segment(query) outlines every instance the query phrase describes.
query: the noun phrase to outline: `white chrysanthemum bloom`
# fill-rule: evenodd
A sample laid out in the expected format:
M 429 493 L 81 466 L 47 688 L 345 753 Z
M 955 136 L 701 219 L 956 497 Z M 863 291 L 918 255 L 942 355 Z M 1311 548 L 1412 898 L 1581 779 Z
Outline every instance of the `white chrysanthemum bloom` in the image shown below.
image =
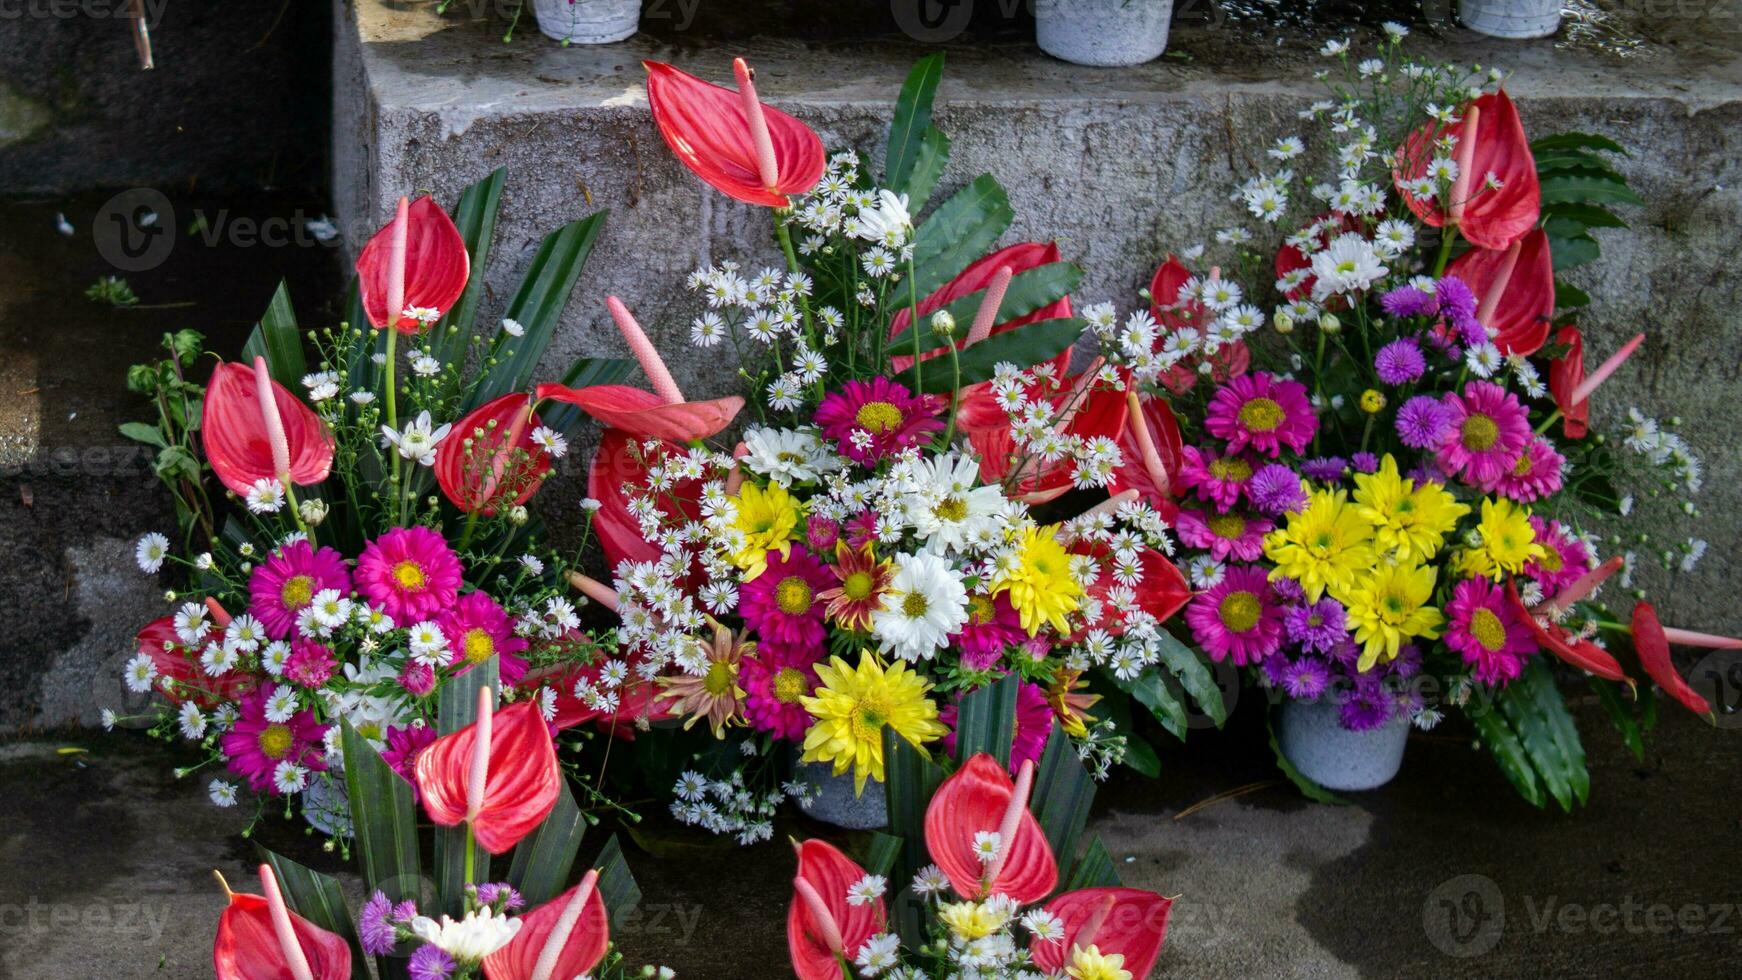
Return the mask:
M 430 413 L 426 410 L 407 423 L 403 432 L 395 430 L 388 426 L 382 426 L 382 448 L 395 448 L 402 458 L 415 461 L 422 466 L 433 466 L 435 459 L 435 449 L 451 430 L 451 423 L 434 428 Z
M 880 242 L 898 247 L 906 238 L 912 227 L 912 220 L 908 208 L 908 198 L 885 189 L 877 192 L 877 207 L 861 207 L 857 216 L 857 237 L 867 241 Z
M 1315 301 L 1322 302 L 1334 295 L 1367 289 L 1385 275 L 1388 270 L 1375 251 L 1372 243 L 1353 233 L 1346 233 L 1333 240 L 1328 247 L 1312 257 L 1312 268 L 1314 277 L 1313 296 Z
M 873 631 L 879 640 L 881 650 L 911 661 L 931 658 L 967 621 L 967 595 L 959 574 L 938 554 L 897 554 L 895 572 L 883 597 L 882 607 L 873 614 Z
M 462 964 L 475 964 L 511 942 L 522 926 L 522 920 L 485 908 L 470 912 L 458 922 L 445 915 L 438 921 L 422 915 L 414 918 L 409 925 L 410 930 L 418 939 L 442 949 Z
M 866 977 L 875 977 L 897 965 L 900 942 L 899 937 L 891 933 L 880 933 L 869 938 L 860 948 L 854 961 L 859 968 L 860 975 Z
M 208 788 L 208 796 L 213 804 L 221 808 L 228 808 L 234 806 L 237 801 L 237 790 L 234 784 L 224 780 L 215 778 L 210 781 Z
M 826 449 L 816 432 L 810 429 L 778 429 L 756 425 L 745 432 L 743 439 L 747 452 L 740 462 L 754 472 L 768 477 L 783 487 L 789 487 L 795 482 L 819 482 L 825 474 L 839 471 L 843 465 L 839 457 Z
M 136 562 L 142 571 L 149 574 L 154 574 L 159 571 L 168 553 L 169 545 L 168 539 L 162 534 L 157 532 L 150 532 L 140 538 L 136 545 L 135 554 Z
M 952 451 L 930 458 L 922 458 L 901 468 L 905 520 L 926 543 L 927 550 L 939 554 L 964 552 L 987 532 L 1002 528 L 1004 496 L 997 486 L 979 486 L 979 466 L 972 458 Z
M 512 337 L 518 338 L 524 335 L 525 329 L 523 325 L 516 320 L 511 318 L 504 318 L 501 322 L 501 328 L 503 332 Z
M 197 740 L 204 737 L 207 729 L 207 719 L 196 704 L 190 701 L 183 703 L 178 713 L 178 721 L 179 727 L 184 737 L 191 740 Z
M 244 498 L 246 505 L 251 512 L 256 514 L 275 513 L 283 507 L 285 500 L 284 487 L 274 478 L 263 478 L 255 481 L 248 489 Z

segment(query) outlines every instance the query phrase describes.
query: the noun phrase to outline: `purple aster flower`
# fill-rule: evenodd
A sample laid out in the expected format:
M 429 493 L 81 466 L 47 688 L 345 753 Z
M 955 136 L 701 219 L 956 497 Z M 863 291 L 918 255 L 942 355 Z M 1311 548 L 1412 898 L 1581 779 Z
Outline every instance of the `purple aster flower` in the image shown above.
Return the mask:
M 1337 600 L 1325 597 L 1314 603 L 1289 608 L 1284 622 L 1289 639 L 1306 649 L 1330 654 L 1341 640 L 1347 639 L 1345 609 Z
M 381 956 L 391 952 L 397 942 L 396 930 L 392 921 L 393 905 L 383 891 L 377 890 L 366 903 L 359 914 L 359 936 L 362 948 L 368 955 Z
M 395 923 L 403 925 L 420 915 L 414 900 L 406 899 L 394 906 L 392 913 L 392 919 Z
M 1410 687 L 1404 687 L 1392 692 L 1393 699 L 1392 710 L 1397 717 L 1413 719 L 1421 710 L 1424 704 L 1424 700 L 1419 692 Z
M 1363 649 L 1346 635 L 1339 638 L 1329 652 L 1332 660 L 1352 672 L 1359 661 Z
M 1412 337 L 1402 337 L 1383 346 L 1375 357 L 1376 372 L 1380 380 L 1387 385 L 1403 385 L 1420 379 L 1425 372 L 1426 364 L 1418 341 Z
M 494 907 L 498 901 L 502 901 L 502 910 L 514 911 L 524 907 L 525 903 L 521 894 L 506 882 L 491 882 L 477 885 L 475 891 L 476 902 L 480 907 L 489 906 Z
M 1416 449 L 1437 450 L 1447 436 L 1452 414 L 1442 401 L 1432 396 L 1418 395 L 1405 402 L 1398 410 L 1395 425 L 1399 437 L 1405 445 Z
M 1275 462 L 1263 466 L 1251 477 L 1246 486 L 1246 493 L 1253 506 L 1260 511 L 1273 517 L 1305 508 L 1306 496 L 1299 474 L 1287 466 Z
M 1407 474 L 1408 478 L 1413 479 L 1418 487 L 1431 483 L 1444 485 L 1447 481 L 1447 475 L 1441 470 L 1433 459 L 1429 458 L 1411 468 Z
M 1405 644 L 1400 647 L 1397 655 L 1387 666 L 1387 674 L 1402 679 L 1407 679 L 1413 677 L 1421 671 L 1423 657 L 1421 650 L 1414 644 Z
M 1490 339 L 1486 328 L 1472 315 L 1471 317 L 1451 317 L 1447 319 L 1454 328 L 1461 343 L 1468 347 L 1481 345 Z
M 1281 685 L 1290 697 L 1299 700 L 1311 700 L 1320 696 L 1329 685 L 1331 677 L 1328 665 L 1321 659 L 1310 657 L 1304 657 L 1289 664 L 1287 671 Z
M 1394 317 L 1411 317 L 1432 315 L 1439 311 L 1439 305 L 1434 295 L 1414 286 L 1405 285 L 1392 290 L 1384 294 L 1381 299 L 1381 305 L 1385 312 Z
M 1379 460 L 1377 456 L 1370 452 L 1363 451 L 1354 453 L 1351 458 L 1351 465 L 1355 471 L 1365 474 L 1375 473 L 1379 467 Z
M 1295 579 L 1280 575 L 1271 582 L 1272 588 L 1281 601 L 1287 603 L 1298 603 L 1305 599 L 1305 591 Z
M 408 972 L 413 980 L 449 980 L 457 966 L 454 960 L 447 952 L 436 946 L 426 944 L 419 948 L 411 957 L 408 964 Z
M 1291 665 L 1288 656 L 1279 649 L 1260 663 L 1267 682 L 1270 686 L 1277 687 L 1284 685 Z
M 1342 457 L 1330 456 L 1310 459 L 1303 462 L 1301 468 L 1303 475 L 1313 481 L 1330 484 L 1338 482 L 1342 477 L 1346 462 Z
M 1477 307 L 1477 300 L 1469 286 L 1461 279 L 1455 276 L 1445 276 L 1438 281 L 1435 294 L 1438 300 L 1439 312 L 1450 319 L 1474 318 Z
M 1339 710 L 1341 724 L 1350 731 L 1363 732 L 1375 730 L 1383 725 L 1390 719 L 1392 712 L 1392 701 L 1390 693 L 1374 675 L 1359 675 L 1354 688 L 1343 702 Z

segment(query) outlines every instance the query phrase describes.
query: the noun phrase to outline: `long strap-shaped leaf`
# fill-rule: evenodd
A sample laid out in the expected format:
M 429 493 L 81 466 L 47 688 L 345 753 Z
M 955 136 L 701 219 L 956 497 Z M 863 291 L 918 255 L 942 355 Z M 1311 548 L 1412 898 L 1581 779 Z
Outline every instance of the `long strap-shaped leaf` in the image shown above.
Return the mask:
M 884 186 L 898 193 L 908 193 L 908 180 L 913 170 L 924 134 L 930 128 L 934 97 L 943 71 L 945 53 L 938 51 L 919 60 L 905 80 L 895 106 L 887 145 Z
M 1037 768 L 1032 808 L 1060 867 L 1069 867 L 1075 855 L 1080 836 L 1087 822 L 1096 792 L 1094 781 L 1078 757 L 1072 741 L 1062 728 L 1055 724 Z
M 594 861 L 593 866 L 601 870 L 598 885 L 599 893 L 612 919 L 618 920 L 639 905 L 642 893 L 627 865 L 618 836 L 614 833 Z
M 1585 802 L 1589 788 L 1589 777 L 1576 728 L 1545 664 L 1538 658 L 1528 665 L 1518 677 L 1494 695 L 1495 706 L 1504 714 L 1542 784 L 1564 810 L 1570 810 L 1574 801 Z
M 1074 290 L 1084 274 L 1081 267 L 1069 262 L 1054 262 L 1023 271 L 1013 276 L 992 322 L 1003 323 L 1027 315 L 1064 297 Z M 986 290 L 982 289 L 963 295 L 943 307 L 959 326 L 972 323 L 986 298 Z M 953 340 L 959 340 L 964 327 L 959 327 L 949 339 L 935 334 L 927 323 L 920 326 L 926 332 L 921 341 L 923 350 L 940 349 Z M 887 349 L 894 351 L 910 351 L 913 345 L 913 326 L 887 342 Z
M 1019 676 L 1008 674 L 997 682 L 982 687 L 963 696 L 958 704 L 956 731 L 956 755 L 959 763 L 981 752 L 990 754 L 1008 769 L 1014 735 Z
M 470 274 L 466 288 L 457 303 L 430 329 L 429 342 L 433 355 L 444 365 L 464 358 L 477 327 L 475 320 L 478 305 L 485 291 L 485 273 L 489 259 L 506 171 L 499 167 L 486 178 L 465 188 L 451 216 L 469 254 Z
M 243 361 L 248 364 L 256 356 L 265 356 L 272 379 L 294 392 L 301 391 L 300 380 L 307 372 L 307 362 L 286 283 L 281 280 L 270 301 L 267 309 L 251 333 L 242 350 Z
M 256 851 L 262 862 L 271 865 L 288 908 L 315 925 L 338 935 L 351 947 L 352 980 L 369 980 L 369 970 L 343 892 L 337 881 L 329 876 L 312 870 L 257 843 Z M 389 976 L 384 967 L 383 977 Z
M 535 907 L 553 898 L 565 889 L 583 839 L 587 824 L 565 780 L 554 809 L 540 826 L 516 847 L 513 853 L 507 879 L 525 898 L 529 907 Z
M 353 827 L 366 884 L 370 890 L 381 889 L 394 901 L 421 898 L 421 863 L 417 827 L 417 809 L 411 786 L 385 762 L 375 748 L 346 721 L 342 721 L 341 743 L 345 761 L 345 777 Z

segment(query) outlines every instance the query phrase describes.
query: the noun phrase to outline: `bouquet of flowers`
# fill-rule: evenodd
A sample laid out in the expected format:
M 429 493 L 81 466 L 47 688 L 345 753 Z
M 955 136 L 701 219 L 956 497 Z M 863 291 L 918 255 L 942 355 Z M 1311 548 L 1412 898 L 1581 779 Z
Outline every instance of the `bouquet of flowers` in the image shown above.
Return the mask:
M 1279 168 L 1248 180 L 1233 195 L 1262 226 L 1289 230 L 1273 260 L 1242 227 L 1219 234 L 1239 269 L 1264 285 L 1246 288 L 1216 267 L 1199 276 L 1171 257 L 1150 286 L 1152 308 L 1124 326 L 1125 356 L 1156 361 L 1187 438 L 1170 484 L 1180 503 L 1174 524 L 1196 588 L 1183 619 L 1210 658 L 1252 668 L 1260 684 L 1295 701 L 1329 705 L 1342 729 L 1361 733 L 1408 721 L 1431 728 L 1447 706 L 1463 708 L 1517 790 L 1533 803 L 1583 801 L 1589 786 L 1577 733 L 1546 661 L 1557 658 L 1582 673 L 1635 747 L 1643 724 L 1631 696 L 1641 672 L 1697 713 L 1711 710 L 1671 668 L 1668 643 L 1735 646 L 1737 641 L 1665 628 L 1645 601 L 1622 623 L 1594 600 L 1599 586 L 1633 559 L 1599 555 L 1599 522 L 1628 513 L 1631 499 L 1617 489 L 1624 463 L 1589 428 L 1589 397 L 1644 340 L 1638 335 L 1587 375 L 1582 334 L 1565 309 L 1587 300 L 1555 274 L 1596 255 L 1589 228 L 1622 224 L 1602 203 L 1637 200 L 1601 155 L 1621 148 L 1597 135 L 1567 134 L 1528 143 L 1513 104 L 1492 74 L 1415 63 L 1401 56 L 1402 28 L 1392 25 L 1377 57 L 1356 61 L 1342 41 L 1325 46 L 1347 75 L 1331 82 L 1333 96 L 1302 114 L 1328 129 L 1328 148 L 1285 137 L 1268 151 Z M 1659 470 L 1651 479 L 1686 499 L 1699 489 L 1699 462 L 1681 440 L 1635 412 L 1623 443 Z M 1330 174 L 1318 179 L 1294 169 L 1323 160 Z M 1695 562 L 1704 545 L 1690 538 L 1683 564 Z M 1256 305 L 1274 287 L 1271 313 Z

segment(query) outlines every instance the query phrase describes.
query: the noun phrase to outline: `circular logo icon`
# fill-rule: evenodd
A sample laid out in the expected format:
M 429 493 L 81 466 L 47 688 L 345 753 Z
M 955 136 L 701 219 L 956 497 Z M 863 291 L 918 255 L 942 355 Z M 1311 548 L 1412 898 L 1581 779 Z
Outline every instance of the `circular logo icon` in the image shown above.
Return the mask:
M 955 39 L 966 30 L 973 11 L 973 0 L 891 0 L 891 12 L 899 28 L 913 40 L 923 43 L 942 43 Z
M 1697 663 L 1688 676 L 1688 684 L 1708 701 L 1713 711 L 1716 725 L 1721 728 L 1742 728 L 1742 650 L 1720 649 L 1711 652 Z
M 1486 954 L 1498 944 L 1504 931 L 1504 900 L 1498 885 L 1485 875 L 1469 874 L 1448 879 L 1428 894 L 1422 910 L 1424 931 L 1435 948 L 1446 955 L 1458 958 L 1469 958 Z
M 166 260 L 174 246 L 175 220 L 172 204 L 164 194 L 152 188 L 135 188 L 120 193 L 109 199 L 98 211 L 93 221 L 92 234 L 99 256 L 120 272 L 140 272 L 158 267 Z

